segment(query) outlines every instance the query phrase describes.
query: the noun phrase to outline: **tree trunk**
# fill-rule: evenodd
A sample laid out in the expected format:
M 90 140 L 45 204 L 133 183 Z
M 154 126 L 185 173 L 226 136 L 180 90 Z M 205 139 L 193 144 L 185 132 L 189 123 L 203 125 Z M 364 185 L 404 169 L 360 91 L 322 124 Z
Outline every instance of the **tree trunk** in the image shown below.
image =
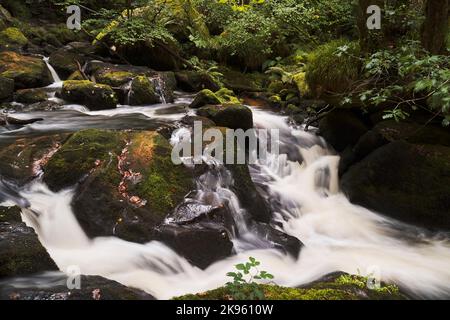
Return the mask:
M 447 52 L 446 46 L 449 18 L 449 0 L 428 0 L 426 4 L 425 13 L 425 20 L 422 29 L 422 46 L 432 54 L 443 54 Z

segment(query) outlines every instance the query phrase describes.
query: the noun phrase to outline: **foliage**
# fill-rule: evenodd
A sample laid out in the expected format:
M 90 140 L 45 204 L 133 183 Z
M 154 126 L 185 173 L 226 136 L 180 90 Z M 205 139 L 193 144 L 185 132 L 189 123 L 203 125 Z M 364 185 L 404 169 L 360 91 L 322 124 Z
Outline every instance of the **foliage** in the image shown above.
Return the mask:
M 253 281 L 254 279 L 259 280 L 270 280 L 275 277 L 271 274 L 264 271 L 259 271 L 258 267 L 261 263 L 254 258 L 250 257 L 248 262 L 235 265 L 237 272 L 230 272 L 226 275 L 234 280 L 226 284 L 228 290 L 229 289 L 233 299 L 236 300 L 263 300 L 265 297 L 264 292 L 261 288 L 257 283 Z M 245 286 L 246 290 L 242 290 Z
M 423 49 L 418 42 L 409 41 L 397 48 L 378 51 L 364 60 L 362 86 L 356 86 L 346 98 L 351 99 L 358 99 L 367 106 L 375 106 L 392 105 L 394 109 L 386 110 L 384 118 L 399 121 L 409 116 L 407 109 L 414 110 L 421 108 L 431 111 L 434 116 L 445 116 L 443 124 L 448 126 L 450 117 L 450 60 L 449 56 L 431 55 Z
M 359 48 L 358 43 L 342 39 L 332 41 L 319 47 L 309 55 L 306 70 L 306 79 L 310 88 L 317 96 L 339 94 L 348 91 L 357 79 L 358 80 L 360 71 Z M 340 53 L 345 51 L 345 55 Z

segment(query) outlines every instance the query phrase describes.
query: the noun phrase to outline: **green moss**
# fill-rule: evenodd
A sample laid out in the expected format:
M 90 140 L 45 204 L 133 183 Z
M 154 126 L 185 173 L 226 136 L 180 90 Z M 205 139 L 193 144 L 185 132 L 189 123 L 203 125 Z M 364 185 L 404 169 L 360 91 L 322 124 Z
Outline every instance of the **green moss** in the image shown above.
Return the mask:
M 28 42 L 28 40 L 24 35 L 19 29 L 14 27 L 10 27 L 0 32 L 0 47 L 7 48 L 21 47 L 25 46 Z
M 259 285 L 260 289 L 264 292 L 265 300 L 361 300 L 370 299 L 374 300 L 391 299 L 404 299 L 405 297 L 399 293 L 398 288 L 393 285 L 383 286 L 379 289 L 371 290 L 366 287 L 366 279 L 362 277 L 349 275 L 342 275 L 325 281 L 313 283 L 307 287 L 299 288 L 295 288 L 283 287 L 275 285 Z M 176 300 L 230 300 L 232 295 L 230 291 L 226 286 L 203 293 L 191 294 L 174 298 Z M 253 288 L 244 284 L 241 288 L 246 297 Z
M 360 60 L 356 58 L 359 54 L 359 45 L 355 42 L 350 42 L 346 40 L 335 40 L 319 47 L 310 54 L 308 59 L 309 61 L 306 68 L 306 80 L 313 93 L 318 96 L 332 94 L 337 94 L 346 92 L 350 88 L 354 81 L 358 79 L 360 70 Z M 346 46 L 348 48 L 347 53 L 338 55 L 338 48 Z
M 15 99 L 17 102 L 24 103 L 35 103 L 45 101 L 47 100 L 47 95 L 45 91 L 44 90 L 36 89 L 24 89 L 22 90 L 18 90 L 15 94 Z
M 133 73 L 124 71 L 112 71 L 106 70 L 108 71 L 101 72 L 96 75 L 96 81 L 99 83 L 105 84 L 109 85 L 113 87 L 119 87 L 124 84 L 132 80 L 135 75 Z
M 133 79 L 131 86 L 130 105 L 147 105 L 159 103 L 160 101 L 159 97 L 156 93 L 154 86 L 146 76 L 138 76 Z
M 193 186 L 193 181 L 191 172 L 183 166 L 178 166 L 174 165 L 171 159 L 171 154 L 172 148 L 169 142 L 162 136 L 154 132 L 143 132 L 134 134 L 132 138 L 132 142 L 129 150 L 134 166 L 132 164 L 133 171 L 138 171 L 143 175 L 143 180 L 139 183 L 130 187 L 130 193 L 135 194 L 148 201 L 147 205 L 152 213 L 164 217 L 178 205 Z
M 310 88 L 309 87 L 307 82 L 306 81 L 306 73 L 304 72 L 299 72 L 293 76 L 293 80 L 296 85 L 299 92 L 301 96 L 306 98 L 311 96 Z
M 220 99 L 221 103 L 240 104 L 241 102 L 236 96 L 232 90 L 226 88 L 222 88 L 216 92 L 215 91 L 215 95 Z
M 115 93 L 111 87 L 107 85 L 94 83 L 88 80 L 67 80 L 69 81 L 64 81 L 62 91 L 62 97 L 68 101 L 85 105 L 92 110 L 112 109 L 116 107 L 118 101 Z
M 73 72 L 68 78 L 67 80 L 85 80 L 85 79 L 81 73 L 81 72 L 77 70 L 78 71 Z
M 115 156 L 111 153 L 119 154 L 124 144 L 121 133 L 110 131 L 105 131 L 93 129 L 76 132 L 51 159 L 44 168 L 44 181 L 54 190 L 58 190 L 72 186 L 96 167 L 96 161 L 108 162 Z M 117 183 L 117 177 L 115 176 L 110 178 Z

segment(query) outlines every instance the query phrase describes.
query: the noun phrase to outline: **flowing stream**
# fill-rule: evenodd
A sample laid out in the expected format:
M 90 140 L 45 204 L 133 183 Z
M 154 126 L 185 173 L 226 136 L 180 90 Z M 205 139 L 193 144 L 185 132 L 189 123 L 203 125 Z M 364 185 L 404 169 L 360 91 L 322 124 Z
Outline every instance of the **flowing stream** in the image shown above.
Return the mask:
M 298 286 L 315 280 L 331 272 L 340 271 L 363 275 L 378 274 L 382 281 L 395 283 L 412 295 L 419 298 L 450 298 L 450 241 L 445 234 L 431 234 L 421 229 L 406 225 L 350 203 L 339 190 L 337 168 L 340 159 L 328 149 L 325 141 L 315 135 L 289 125 L 286 118 L 266 110 L 252 108 L 256 127 L 280 130 L 280 155 L 268 155 L 267 160 L 250 167 L 252 178 L 264 191 L 263 195 L 270 205 L 275 225 L 284 232 L 297 238 L 305 244 L 297 260 L 272 248 L 267 241 L 251 234 L 245 225 L 245 210 L 241 209 L 237 196 L 229 189 L 231 181 L 224 170 L 218 172 L 209 171 L 197 181 L 199 191 L 194 199 L 209 205 L 216 205 L 226 200 L 232 203 L 233 217 L 239 226 L 233 241 L 237 254 L 231 257 L 215 263 L 205 270 L 190 265 L 185 259 L 163 244 L 155 241 L 145 244 L 132 243 L 113 237 L 88 238 L 79 225 L 70 206 L 73 195 L 72 189 L 53 194 L 38 178 L 23 189 L 20 194 L 31 204 L 32 211 L 39 213 L 39 217 L 26 208 L 22 212 L 22 219 L 35 229 L 40 239 L 62 272 L 72 266 L 77 265 L 83 274 L 103 276 L 129 286 L 143 289 L 161 300 L 188 293 L 200 292 L 219 287 L 228 281 L 226 273 L 233 270 L 235 264 L 243 262 L 251 255 L 261 261 L 263 268 L 274 275 L 276 284 L 287 286 Z M 80 105 L 65 105 L 62 111 L 18 113 L 13 116 L 24 119 L 40 117 L 45 120 L 13 130 L 0 132 L 0 143 L 10 143 L 18 138 L 43 135 L 60 132 L 72 132 L 87 128 L 124 129 L 155 129 L 162 124 L 174 122 L 193 112 L 184 106 L 191 97 L 179 96 L 175 103 L 144 107 L 121 106 L 114 110 L 90 112 Z M 172 136 L 172 142 L 176 143 L 178 137 Z

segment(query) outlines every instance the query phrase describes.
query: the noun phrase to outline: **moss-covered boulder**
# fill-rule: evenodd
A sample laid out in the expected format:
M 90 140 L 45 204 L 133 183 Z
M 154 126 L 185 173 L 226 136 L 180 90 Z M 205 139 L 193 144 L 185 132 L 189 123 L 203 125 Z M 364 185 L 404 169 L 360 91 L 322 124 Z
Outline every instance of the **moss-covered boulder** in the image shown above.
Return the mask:
M 52 190 L 57 190 L 78 185 L 73 205 L 77 219 L 90 237 L 114 235 L 130 241 L 145 242 L 153 240 L 152 229 L 164 220 L 165 216 L 178 205 L 193 186 L 191 171 L 182 166 L 175 166 L 171 160 L 171 146 L 167 140 L 155 132 L 126 132 L 91 130 L 75 133 L 52 158 L 44 168 L 44 180 Z
M 111 87 L 107 85 L 99 84 L 94 83 L 88 80 L 79 81 L 75 80 L 68 80 L 63 83 L 61 95 L 62 98 L 69 102 L 75 103 L 87 106 L 91 110 L 99 110 L 112 109 L 116 108 L 118 101 L 115 93 Z
M 59 270 L 56 265 L 40 242 L 36 234 L 33 229 L 28 227 L 23 222 L 0 222 L 0 278 L 7 277 L 32 274 L 38 272 L 51 271 Z
M 197 92 L 204 89 L 208 89 L 214 92 L 220 90 L 221 86 L 216 80 L 206 73 L 195 71 L 186 70 L 182 71 L 175 72 L 175 76 L 177 81 L 177 86 L 181 89 L 190 92 Z
M 47 98 L 47 93 L 45 90 L 41 89 L 23 89 L 15 92 L 14 96 L 15 100 L 16 101 L 20 103 L 24 103 L 28 104 L 46 101 L 48 97 Z
M 301 287 L 297 288 L 282 287 L 277 285 L 256 285 L 244 284 L 240 286 L 239 290 L 241 296 L 251 300 L 253 292 L 257 289 L 262 291 L 264 296 L 264 300 L 403 300 L 407 297 L 402 294 L 396 286 L 383 284 L 378 288 L 370 289 L 367 284 L 368 280 L 366 278 L 340 273 L 335 273 L 326 276 L 319 280 Z M 233 292 L 227 287 L 224 287 L 202 293 L 196 294 L 191 294 L 174 298 L 176 300 L 233 300 Z
M 46 281 L 44 286 L 42 282 L 38 285 L 33 285 L 34 281 L 31 278 L 28 286 L 19 288 L 6 282 L 1 285 L 0 292 L 0 299 L 3 300 L 95 300 L 155 300 L 152 296 L 143 291 L 125 286 L 115 281 L 98 276 L 81 276 L 80 281 L 81 285 L 81 289 L 68 289 L 66 283 L 72 281 L 63 274 L 56 274 L 51 277 L 47 277 L 41 281 Z
M 40 58 L 21 55 L 17 53 L 9 51 L 0 52 L 0 76 L 6 77 L 14 80 L 15 89 L 20 89 L 42 87 L 46 86 L 52 83 L 52 77 L 44 61 Z
M 117 70 L 103 69 L 101 70 L 95 74 L 95 78 L 98 83 L 106 84 L 111 86 L 112 87 L 119 87 L 131 81 L 135 76 L 135 74 L 131 73 L 132 72 Z
M 198 93 L 190 105 L 190 108 L 198 108 L 202 107 L 206 105 L 217 105 L 221 103 L 220 99 L 216 95 L 215 93 L 208 89 L 204 89 Z
M 12 79 L 1 76 L 0 77 L 0 101 L 9 99 L 13 96 L 14 88 L 14 80 Z
M 233 129 L 241 129 L 245 130 L 253 128 L 253 116 L 252 112 L 248 107 L 238 104 L 226 104 L 222 105 L 210 105 L 202 107 L 197 110 L 197 114 L 200 116 L 206 117 L 214 121 L 218 126 L 227 127 Z
M 309 87 L 314 95 L 323 97 L 346 92 L 359 77 L 361 64 L 360 60 L 357 58 L 359 55 L 359 45 L 355 42 L 349 42 L 346 40 L 336 40 L 320 46 L 309 55 L 306 70 L 306 80 Z M 348 50 L 347 54 L 337 55 L 338 48 L 346 46 Z
M 342 178 L 341 187 L 352 202 L 393 218 L 422 227 L 438 230 L 450 230 L 450 222 L 448 210 L 450 206 L 450 155 L 450 148 L 444 146 L 424 144 L 413 144 L 402 141 L 394 141 L 375 150 L 362 160 L 349 168 Z
M 147 76 L 138 76 L 133 79 L 131 86 L 131 90 L 129 98 L 129 105 L 148 105 L 153 104 L 160 103 L 160 99 L 156 92 L 154 84 L 150 80 Z
M 10 50 L 21 49 L 27 45 L 28 44 L 28 40 L 20 30 L 20 29 L 14 27 L 10 27 L 0 31 L 0 50 Z
M 77 61 L 82 67 L 85 62 L 89 60 L 89 56 L 94 53 L 95 49 L 92 45 L 86 42 L 72 42 L 61 48 L 52 53 L 49 58 L 49 62 L 53 67 L 62 79 L 66 79 L 74 72 L 78 70 Z
M 0 149 L 0 157 L 2 160 L 0 163 L 0 176 L 15 181 L 21 185 L 27 183 L 37 176 L 42 168 L 51 157 L 52 155 L 67 138 L 67 134 L 60 134 L 56 135 L 44 136 L 38 137 L 17 139 L 9 145 L 2 145 Z

